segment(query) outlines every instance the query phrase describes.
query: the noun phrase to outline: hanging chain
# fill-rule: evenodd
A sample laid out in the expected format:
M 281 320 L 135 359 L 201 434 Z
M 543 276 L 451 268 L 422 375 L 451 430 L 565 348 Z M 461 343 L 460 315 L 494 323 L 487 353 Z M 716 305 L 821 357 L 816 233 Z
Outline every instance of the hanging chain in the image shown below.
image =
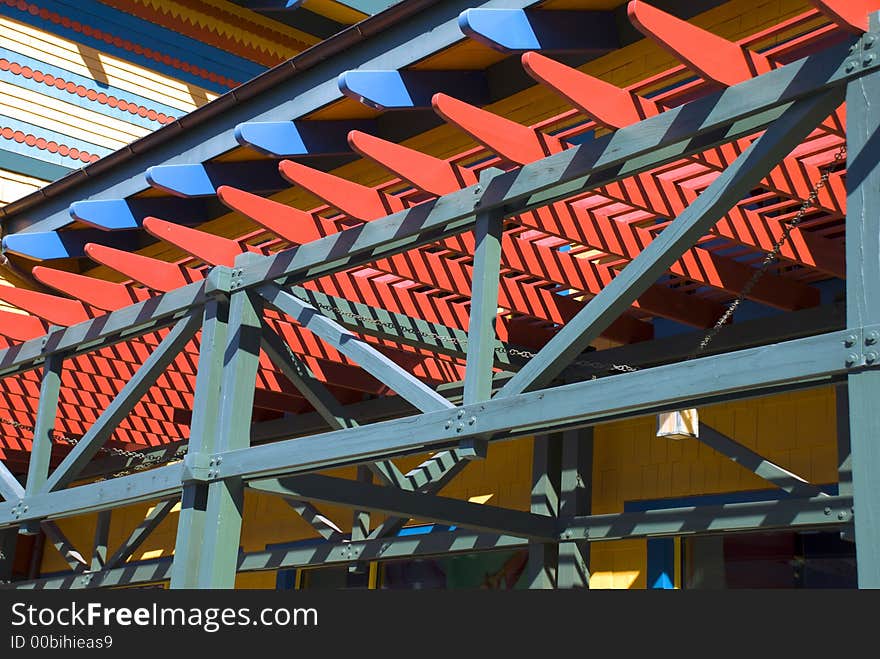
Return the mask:
M 765 256 L 760 265 L 755 271 L 737 296 L 703 338 L 695 351 L 687 359 L 693 359 L 703 352 L 735 313 L 744 300 L 767 271 L 778 259 L 781 249 L 789 238 L 791 233 L 803 220 L 810 208 L 816 204 L 820 190 L 826 185 L 833 170 L 847 156 L 846 143 L 844 142 L 837 151 L 831 164 L 823 170 L 820 178 L 813 187 L 808 197 L 803 201 L 794 218 L 788 221 L 782 222 L 782 233 Z
M 182 445 L 172 456 L 162 457 L 148 456 L 138 451 L 129 451 L 119 448 L 102 446 L 97 450 L 101 453 L 122 457 L 128 460 L 136 460 L 136 464 L 113 474 L 113 477 L 124 475 L 161 465 L 178 459 L 186 453 L 187 447 Z M 7 425 L 26 432 L 35 433 L 35 427 L 7 418 L 0 418 L 0 425 Z M 80 442 L 81 438 L 68 436 L 52 430 L 51 439 L 57 442 L 63 442 L 73 447 Z M 172 438 L 171 441 L 182 441 L 182 438 Z

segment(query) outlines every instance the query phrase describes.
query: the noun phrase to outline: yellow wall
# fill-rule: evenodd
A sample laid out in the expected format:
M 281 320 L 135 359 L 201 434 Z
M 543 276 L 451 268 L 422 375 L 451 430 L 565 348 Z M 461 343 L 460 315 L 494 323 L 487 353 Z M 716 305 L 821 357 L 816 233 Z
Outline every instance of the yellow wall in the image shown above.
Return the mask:
M 695 440 L 673 440 L 656 438 L 656 417 L 650 416 L 598 426 L 594 436 L 593 509 L 594 514 L 622 512 L 625 501 L 689 496 L 771 488 L 770 484 Z M 836 413 L 834 388 L 827 387 L 702 408 L 700 420 L 810 482 L 820 484 L 837 483 Z M 618 587 L 630 581 L 632 587 L 645 587 L 646 543 L 643 539 L 593 544 L 591 558 L 593 574 L 592 587 Z

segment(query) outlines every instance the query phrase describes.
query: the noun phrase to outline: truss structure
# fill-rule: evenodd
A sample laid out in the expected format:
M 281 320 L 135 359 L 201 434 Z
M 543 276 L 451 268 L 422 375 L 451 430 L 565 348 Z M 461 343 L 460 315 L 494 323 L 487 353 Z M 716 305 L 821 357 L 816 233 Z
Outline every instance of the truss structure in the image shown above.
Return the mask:
M 32 274 L 64 295 L 2 287 L 0 297 L 28 314 L 1 313 L 0 331 L 10 342 L 0 354 L 0 375 L 18 380 L 37 402 L 24 480 L 10 462 L 0 468 L 0 527 L 7 537 L 41 528 L 72 566 L 70 574 L 10 585 L 33 588 L 103 587 L 167 579 L 178 588 L 231 588 L 237 572 L 520 547 L 530 549 L 529 580 L 536 587 L 584 587 L 590 541 L 790 528 L 855 528 L 860 587 L 880 587 L 880 427 L 872 412 L 880 387 L 880 153 L 877 149 L 880 23 L 863 21 L 870 3 L 816 2 L 833 22 L 763 51 L 722 39 L 638 1 L 629 4 L 631 22 L 686 63 L 643 85 L 659 92 L 616 88 L 546 56 L 568 50 L 583 31 L 562 29 L 583 19 L 512 2 L 464 11 L 453 27 L 500 50 L 519 53 L 527 75 L 567 99 L 578 110 L 527 127 L 478 107 L 485 80 L 460 72 L 352 69 L 339 76 L 339 91 L 373 108 L 431 109 L 482 146 L 443 160 L 371 135 L 370 125 L 294 120 L 328 95 L 323 85 L 235 127 L 234 139 L 271 157 L 247 170 L 235 161 L 207 162 L 230 145 L 196 131 L 175 148 L 182 162 L 157 164 L 135 181 L 106 172 L 102 199 L 49 198 L 32 228 L 5 237 L 5 251 L 47 261 Z M 605 421 L 831 383 L 848 403 L 838 493 L 832 496 L 706 426 L 699 439 L 785 492 L 774 501 L 591 515 L 583 484 L 590 474 L 591 426 Z M 536 435 L 532 510 L 519 511 L 445 497 L 437 492 L 470 461 L 482 459 L 493 443 Z M 317 530 L 322 543 L 283 551 L 239 552 L 245 490 L 280 495 Z M 761 257 L 788 230 L 778 262 L 746 298 L 786 313 L 728 326 L 704 353 L 692 353 L 699 339 L 750 280 Z M 393 172 L 393 181 L 374 187 L 357 184 L 302 162 L 302 156 L 351 150 Z M 252 232 L 228 238 L 159 215 L 202 209 L 208 201 L 221 203 L 255 222 Z M 174 557 L 126 566 L 126 561 L 179 500 L 181 507 Z M 147 500 L 159 502 L 123 545 L 107 558 L 107 510 Z M 88 560 L 70 544 L 53 520 L 100 512 L 94 555 Z M 82 406 L 83 391 L 97 402 L 67 430 L 77 441 L 52 465 L 56 421 Z M 117 273 L 117 282 L 51 267 L 52 258 L 87 257 Z M 820 304 L 813 283 L 829 276 L 846 280 L 846 312 Z M 132 254 L 142 228 L 176 251 L 177 261 Z M 308 210 L 260 196 L 292 184 L 320 201 Z M 829 177 L 804 223 L 785 228 L 824 167 Z M 650 318 L 664 318 L 693 327 L 695 333 L 648 341 Z M 356 521 L 350 537 L 320 513 L 323 502 L 351 507 Z M 396 535 L 409 518 L 455 525 L 457 530 L 421 536 Z M 314 411 L 258 423 L 253 409 L 292 402 Z M 433 457 L 407 474 L 395 467 L 394 458 L 428 452 Z M 193 411 L 190 421 L 168 416 L 161 404 L 175 396 Z M 318 471 L 357 464 L 357 480 L 328 477 Z M 372 394 L 363 402 L 340 401 L 339 387 Z M 148 187 L 174 193 L 175 198 L 134 197 Z M 622 345 L 600 351 L 589 347 L 602 336 Z M 594 25 L 593 49 L 613 50 Z M 413 43 L 406 59 L 438 44 Z M 451 39 L 447 20 L 430 39 Z M 371 529 L 369 511 L 390 516 Z M 124 368 L 108 378 L 109 362 Z M 833 159 L 845 145 L 845 163 Z

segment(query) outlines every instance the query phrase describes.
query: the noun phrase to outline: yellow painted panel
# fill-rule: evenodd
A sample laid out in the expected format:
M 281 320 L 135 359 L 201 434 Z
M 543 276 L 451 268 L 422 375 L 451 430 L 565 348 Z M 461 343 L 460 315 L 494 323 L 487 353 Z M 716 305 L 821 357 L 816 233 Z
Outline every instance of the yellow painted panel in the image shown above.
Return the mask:
M 43 180 L 23 175 L 18 173 L 0 169 L 0 206 L 10 203 L 46 185 L 49 182 Z
M 0 81 L 0 113 L 79 139 L 115 150 L 124 145 L 151 132 L 150 129 L 112 117 L 23 88 Z
M 380 112 L 347 97 L 342 98 L 308 115 L 306 118 L 310 120 L 328 120 L 373 118 L 379 116 Z
M 647 555 L 646 542 L 642 540 L 624 540 L 620 541 L 593 543 L 590 548 L 590 589 L 644 589 L 646 585 L 646 561 Z
M 350 25 L 359 22 L 368 16 L 363 13 L 334 0 L 306 0 L 302 6 L 312 12 L 320 14 L 338 22 Z
M 455 44 L 414 64 L 410 68 L 416 70 L 478 70 L 483 69 L 506 58 L 506 55 L 470 39 L 464 39 Z
M 276 587 L 276 571 L 270 570 L 268 571 L 250 572 L 237 574 L 235 580 L 235 589 L 265 589 L 274 590 Z
M 26 56 L 146 97 L 187 112 L 218 96 L 198 86 L 168 77 L 86 46 L 42 31 L 0 16 L 0 38 L 9 49 Z

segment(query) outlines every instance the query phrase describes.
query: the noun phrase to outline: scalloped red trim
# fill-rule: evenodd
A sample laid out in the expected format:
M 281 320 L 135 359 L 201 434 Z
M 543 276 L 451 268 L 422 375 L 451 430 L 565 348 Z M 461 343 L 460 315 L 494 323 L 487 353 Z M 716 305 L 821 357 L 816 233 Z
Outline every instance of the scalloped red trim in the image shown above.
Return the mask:
M 11 62 L 4 58 L 0 58 L 0 70 L 7 71 L 44 84 L 99 103 L 115 108 L 164 124 L 173 122 L 176 118 L 138 104 L 117 98 L 84 86 L 75 84 L 62 78 L 33 69 L 29 66 Z
M 37 137 L 30 133 L 25 133 L 19 130 L 14 130 L 8 127 L 4 127 L 0 129 L 0 137 L 9 140 L 35 147 L 41 150 L 46 150 L 52 153 L 57 153 L 62 156 L 88 163 L 98 160 L 101 156 L 63 144 L 59 144 L 53 140 L 49 141 L 41 137 Z

